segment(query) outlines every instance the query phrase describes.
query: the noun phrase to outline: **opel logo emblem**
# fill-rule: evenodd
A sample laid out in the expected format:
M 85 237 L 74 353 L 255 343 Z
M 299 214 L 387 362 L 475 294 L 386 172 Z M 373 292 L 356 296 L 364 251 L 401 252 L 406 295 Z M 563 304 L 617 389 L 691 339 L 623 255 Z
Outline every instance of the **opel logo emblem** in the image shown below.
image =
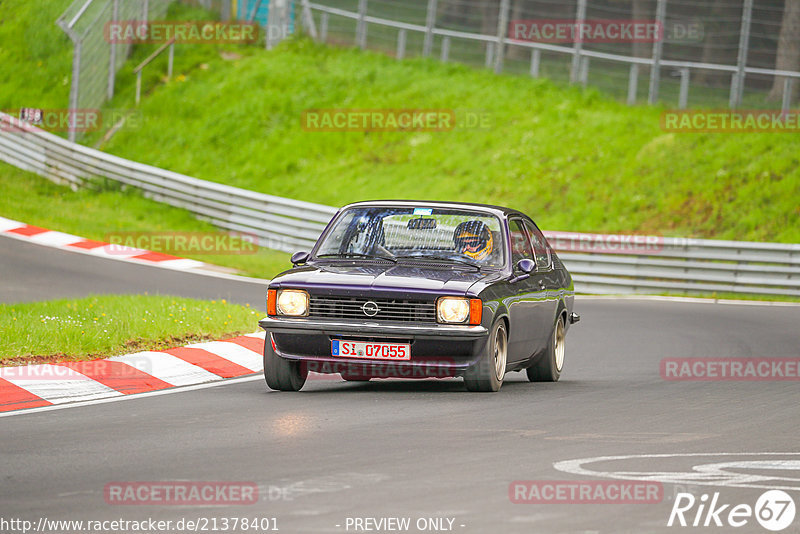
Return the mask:
M 362 306 L 362 310 L 365 315 L 371 317 L 375 316 L 380 310 L 380 309 L 376 303 L 372 301 L 368 301 Z

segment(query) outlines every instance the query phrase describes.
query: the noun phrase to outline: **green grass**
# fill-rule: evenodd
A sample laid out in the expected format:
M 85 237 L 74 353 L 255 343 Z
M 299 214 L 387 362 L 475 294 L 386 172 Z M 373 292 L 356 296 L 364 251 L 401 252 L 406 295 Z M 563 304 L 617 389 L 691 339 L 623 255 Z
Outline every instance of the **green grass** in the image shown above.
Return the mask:
M 70 87 L 72 56 L 72 43 L 66 34 L 54 23 L 70 4 L 72 0 L 3 0 L 0 4 L 0 110 L 16 112 L 22 107 L 49 109 L 66 108 Z
M 34 174 L 23 171 L 0 162 L 0 216 L 21 221 L 26 223 L 91 239 L 109 242 L 109 234 L 124 232 L 220 232 L 209 223 L 197 220 L 188 211 L 168 206 L 145 198 L 135 190 L 92 190 L 84 189 L 74 192 L 67 187 L 58 185 Z M 241 274 L 262 278 L 269 278 L 281 271 L 290 268 L 289 254 L 260 247 L 255 254 L 184 254 L 177 251 L 173 254 L 239 270 Z
M 104 295 L 77 299 L 63 299 L 32 303 L 0 304 L 0 363 L 5 365 L 56 360 L 78 360 L 99 358 L 145 350 L 160 350 L 196 341 L 218 339 L 256 331 L 260 312 L 245 306 L 231 304 L 224 301 L 208 301 L 166 296 L 138 295 Z
M 433 60 L 413 59 L 400 62 L 380 54 L 321 46 L 304 39 L 293 39 L 271 52 L 252 53 L 230 62 L 210 53 L 204 68 L 184 72 L 185 80 L 157 87 L 143 104 L 143 129 L 120 131 L 105 148 L 115 154 L 202 178 L 253 190 L 332 205 L 373 198 L 407 198 L 475 201 L 510 205 L 531 214 L 545 229 L 602 232 L 633 232 L 677 236 L 788 242 L 800 242 L 800 205 L 800 137 L 790 134 L 676 134 L 663 132 L 658 124 L 662 108 L 628 107 L 591 89 L 568 88 L 543 80 L 507 75 L 498 77 L 489 72 Z M 479 111 L 490 115 L 492 127 L 441 132 L 309 132 L 300 128 L 302 111 L 315 108 L 441 108 Z

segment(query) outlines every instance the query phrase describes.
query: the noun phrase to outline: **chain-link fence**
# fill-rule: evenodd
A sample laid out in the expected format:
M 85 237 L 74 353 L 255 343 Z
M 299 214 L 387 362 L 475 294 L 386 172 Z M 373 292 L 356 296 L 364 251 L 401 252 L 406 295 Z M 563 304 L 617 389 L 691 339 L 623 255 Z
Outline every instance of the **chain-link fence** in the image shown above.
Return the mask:
M 106 33 L 107 26 L 111 21 L 134 20 L 154 20 L 164 17 L 172 0 L 75 0 L 56 22 L 68 35 L 74 44 L 69 109 L 73 111 L 99 107 L 104 101 L 113 97 L 116 72 L 122 67 L 130 53 L 132 45 L 118 42 L 109 42 Z M 69 137 L 72 142 L 79 133 L 78 128 L 70 127 Z
M 796 100 L 800 74 L 800 0 L 583 0 L 318 0 L 304 3 L 311 7 L 319 37 L 327 42 L 364 47 L 400 56 L 427 55 L 507 72 L 547 77 L 554 80 L 595 86 L 629 103 L 663 101 L 669 105 L 762 108 L 788 107 Z

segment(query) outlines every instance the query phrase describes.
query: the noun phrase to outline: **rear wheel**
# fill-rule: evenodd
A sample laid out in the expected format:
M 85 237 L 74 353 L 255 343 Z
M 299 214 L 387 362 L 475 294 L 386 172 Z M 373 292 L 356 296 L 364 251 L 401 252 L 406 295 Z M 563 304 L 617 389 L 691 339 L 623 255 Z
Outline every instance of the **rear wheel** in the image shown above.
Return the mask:
M 565 328 L 563 316 L 559 315 L 550 338 L 547 349 L 540 360 L 526 370 L 528 378 L 531 382 L 554 382 L 558 381 L 563 367 L 565 355 Z
M 504 378 L 507 359 L 507 332 L 504 321 L 500 320 L 493 326 L 483 354 L 478 362 L 466 372 L 464 377 L 466 388 L 470 391 L 488 391 L 495 392 L 499 390 Z
M 307 376 L 307 371 L 300 361 L 292 361 L 282 358 L 276 354 L 272 346 L 269 332 L 266 337 L 264 351 L 264 374 L 265 380 L 269 388 L 281 391 L 299 391 L 305 383 Z

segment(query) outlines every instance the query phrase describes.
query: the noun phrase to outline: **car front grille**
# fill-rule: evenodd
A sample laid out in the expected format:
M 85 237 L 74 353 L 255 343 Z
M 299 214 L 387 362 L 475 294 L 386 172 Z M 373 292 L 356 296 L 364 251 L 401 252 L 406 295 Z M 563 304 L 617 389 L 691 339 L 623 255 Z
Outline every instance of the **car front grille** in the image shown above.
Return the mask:
M 428 323 L 436 323 L 435 303 L 416 300 L 352 297 L 321 297 L 311 295 L 310 300 L 309 317 L 361 320 Z

